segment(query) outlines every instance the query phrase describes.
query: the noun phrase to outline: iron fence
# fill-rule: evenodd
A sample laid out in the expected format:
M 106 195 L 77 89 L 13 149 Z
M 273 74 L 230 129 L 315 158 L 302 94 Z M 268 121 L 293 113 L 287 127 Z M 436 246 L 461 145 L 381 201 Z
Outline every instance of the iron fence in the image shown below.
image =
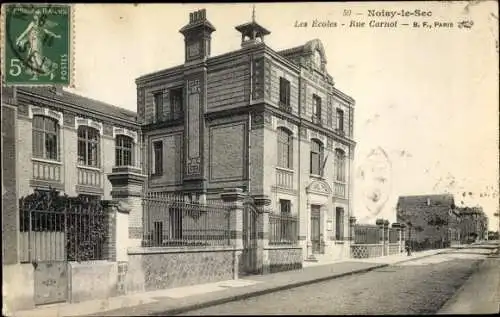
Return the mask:
M 147 193 L 143 199 L 144 220 L 143 233 L 143 247 L 192 246 L 222 246 L 230 244 L 230 213 L 226 204 L 217 201 L 201 202 L 192 199 L 197 198 L 174 194 Z
M 399 242 L 399 231 L 397 229 L 393 228 L 389 228 L 389 232 L 388 236 L 389 240 L 389 243 L 395 243 Z
M 354 243 L 357 244 L 377 244 L 381 242 L 380 237 L 381 239 L 381 230 L 378 226 L 362 225 L 355 225 L 354 228 Z
M 298 240 L 298 218 L 295 216 L 283 215 L 269 214 L 269 244 L 296 244 Z
M 106 255 L 104 251 L 108 232 L 107 219 L 100 201 L 96 200 L 89 200 L 77 197 L 59 196 L 58 192 L 46 192 L 44 193 L 36 193 L 20 199 L 20 236 L 19 240 L 20 246 L 20 262 L 26 262 L 59 260 L 60 261 L 76 261 L 99 260 L 105 259 Z

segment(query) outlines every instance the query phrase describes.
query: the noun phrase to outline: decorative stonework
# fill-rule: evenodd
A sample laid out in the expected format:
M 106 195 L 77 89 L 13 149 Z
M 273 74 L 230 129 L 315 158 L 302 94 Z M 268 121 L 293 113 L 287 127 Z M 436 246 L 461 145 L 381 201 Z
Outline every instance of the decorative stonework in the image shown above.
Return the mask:
M 301 81 L 300 85 L 301 95 L 300 106 L 301 104 L 301 113 L 305 114 L 306 112 L 307 114 L 307 97 L 306 99 L 307 87 L 305 81 Z
M 328 196 L 332 194 L 332 191 L 328 183 L 322 180 L 313 180 L 310 184 L 310 185 L 306 187 L 306 192 L 309 193 L 321 195 Z
M 307 128 L 302 126 L 300 127 L 299 128 L 299 134 L 300 138 L 305 139 L 307 139 L 307 134 L 308 136 L 307 129 Z
M 270 127 L 272 127 L 272 118 L 273 118 L 271 114 L 266 112 L 264 114 L 264 125 Z
M 100 122 L 95 121 L 91 119 L 85 118 L 76 117 L 75 120 L 75 128 L 78 129 L 78 127 L 82 125 L 87 126 L 94 128 L 98 130 L 101 136 L 103 135 L 103 124 Z
M 112 137 L 113 135 L 113 126 L 109 124 L 105 123 L 103 125 L 103 134 L 106 136 Z
M 251 121 L 252 129 L 258 128 L 262 128 L 264 125 L 264 115 L 261 113 L 255 113 L 257 114 L 252 114 Z
M 30 106 L 28 110 L 28 115 L 30 119 L 34 119 L 33 118 L 34 115 L 38 115 L 50 117 L 56 120 L 59 126 L 63 126 L 63 116 L 62 112 L 55 111 L 47 108 L 42 107 Z
M 201 173 L 200 142 L 200 106 L 201 108 L 200 96 L 201 88 L 199 79 L 188 80 L 188 90 L 187 125 L 186 123 L 188 139 L 186 163 L 186 175 L 197 175 Z
M 259 58 L 254 60 L 253 73 L 253 94 L 252 98 L 255 99 L 259 99 L 263 97 L 264 95 L 264 85 L 263 81 L 264 75 L 264 65 L 263 58 Z
M 145 97 L 144 90 L 143 88 L 139 88 L 138 90 L 137 88 L 137 94 L 138 112 L 137 114 L 139 123 L 143 123 L 145 120 L 145 116 L 144 118 L 145 112 Z
M 269 99 L 270 97 L 271 99 L 271 95 L 272 69 L 271 61 L 266 59 L 265 61 L 264 72 L 264 80 L 265 98 Z
M 118 127 L 113 127 L 112 134 L 114 139 L 115 139 L 117 135 L 124 135 L 132 138 L 137 145 L 138 142 L 138 135 L 136 131 L 132 131 L 124 128 Z
M 326 146 L 328 150 L 332 150 L 333 148 L 333 142 L 332 138 L 328 137 L 327 136 L 327 141 Z
M 64 124 L 65 126 L 74 127 L 75 125 L 75 115 L 71 113 L 65 113 L 64 116 Z

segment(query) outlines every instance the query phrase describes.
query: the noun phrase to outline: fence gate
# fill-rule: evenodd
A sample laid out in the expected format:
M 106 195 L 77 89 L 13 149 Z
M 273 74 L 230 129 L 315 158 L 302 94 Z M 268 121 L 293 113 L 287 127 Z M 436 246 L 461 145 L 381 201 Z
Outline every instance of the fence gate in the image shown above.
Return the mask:
M 258 212 L 252 199 L 248 198 L 244 203 L 243 220 L 243 230 L 242 234 L 243 242 L 242 262 L 240 266 L 240 272 L 242 275 L 251 274 L 258 274 L 260 270 L 259 269 L 257 263 L 258 242 L 257 229 Z
M 68 265 L 67 261 L 42 261 L 33 263 L 34 269 L 34 285 L 35 289 L 34 291 L 35 295 L 34 297 L 35 305 L 49 304 L 61 302 L 65 302 L 68 297 Z
M 76 261 L 99 260 L 104 259 L 104 245 L 107 229 L 107 225 L 101 203 L 97 200 L 92 201 L 78 197 L 59 196 L 54 190 L 45 192 L 38 192 L 20 199 L 20 233 L 20 261 L 26 263 L 32 263 L 34 272 L 34 299 L 35 305 L 49 304 L 67 301 L 69 292 L 69 261 Z

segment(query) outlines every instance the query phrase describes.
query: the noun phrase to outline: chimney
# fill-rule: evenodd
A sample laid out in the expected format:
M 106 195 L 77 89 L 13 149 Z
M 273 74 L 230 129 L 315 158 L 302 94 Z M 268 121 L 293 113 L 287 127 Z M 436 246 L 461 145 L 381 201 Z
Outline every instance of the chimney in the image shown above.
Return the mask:
M 180 30 L 179 32 L 183 34 L 185 38 L 185 62 L 206 58 L 210 56 L 211 46 L 211 33 L 217 29 L 207 20 L 206 9 L 202 9 L 189 13 L 189 23 Z

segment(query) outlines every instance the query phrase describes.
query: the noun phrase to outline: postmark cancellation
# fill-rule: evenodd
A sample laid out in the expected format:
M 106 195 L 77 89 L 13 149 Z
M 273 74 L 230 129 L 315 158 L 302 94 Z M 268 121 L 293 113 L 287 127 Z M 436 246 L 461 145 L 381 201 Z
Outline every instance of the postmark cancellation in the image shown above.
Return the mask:
M 2 7 L 2 80 L 4 85 L 56 85 L 72 87 L 74 82 L 73 48 L 74 30 L 73 20 L 74 6 L 66 4 L 49 4 L 7 4 Z

